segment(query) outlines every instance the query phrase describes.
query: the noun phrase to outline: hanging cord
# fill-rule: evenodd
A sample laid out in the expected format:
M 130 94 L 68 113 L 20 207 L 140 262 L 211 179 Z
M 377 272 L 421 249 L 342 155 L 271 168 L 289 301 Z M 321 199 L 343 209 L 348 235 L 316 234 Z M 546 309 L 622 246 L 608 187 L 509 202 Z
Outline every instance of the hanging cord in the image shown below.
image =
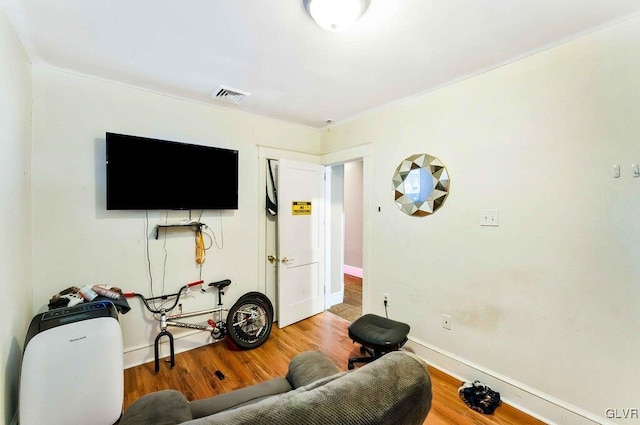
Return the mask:
M 203 234 L 202 229 L 203 225 L 199 223 L 197 226 L 195 233 L 195 259 L 196 263 L 201 265 L 205 262 L 206 256 L 206 250 L 204 242 Z
M 145 236 L 144 234 L 146 244 L 145 245 L 147 265 L 147 269 L 149 284 L 151 295 L 151 297 L 155 297 L 154 292 L 154 286 L 152 269 L 151 264 L 149 245 L 149 223 L 148 210 L 145 210 Z M 154 299 L 153 303 L 154 309 L 157 309 Z
M 162 284 L 161 289 L 161 295 L 165 295 L 165 289 L 166 275 L 168 255 L 167 244 L 167 234 L 166 230 L 163 234 L 163 250 L 164 254 L 163 265 Z M 168 210 L 165 210 L 165 224 L 168 224 L 168 217 L 169 213 Z
M 145 210 L 145 218 L 144 237 L 146 244 L 145 246 L 147 266 L 147 272 L 152 296 L 153 298 L 153 277 L 151 267 L 150 255 L 149 250 L 149 223 L 148 210 Z
M 199 266 L 199 280 L 202 280 L 203 264 L 205 260 L 206 253 L 206 249 L 207 249 L 204 245 L 203 230 L 202 232 L 203 227 L 207 227 L 202 224 L 202 216 L 204 212 L 204 209 L 201 209 L 197 221 L 198 225 L 196 229 L 195 237 L 196 251 L 196 262 Z M 190 218 L 191 216 L 191 209 L 190 211 Z
M 218 237 L 216 236 L 216 232 L 211 229 L 211 234 L 205 233 L 209 238 L 211 243 L 204 249 L 208 250 L 214 245 L 219 249 L 224 249 L 224 235 L 222 219 L 222 215 L 221 211 L 218 211 L 219 222 L 220 240 L 220 244 L 218 241 Z
M 274 201 L 273 202 L 269 196 L 268 183 L 265 189 L 266 191 L 266 209 L 267 213 L 271 216 L 277 216 L 277 208 L 278 210 L 277 202 L 278 204 L 277 197 L 277 190 L 273 173 L 271 165 L 271 159 L 267 159 L 267 163 L 271 182 Z
M 219 226 L 221 243 L 218 243 L 218 239 L 215 232 L 207 226 L 201 223 L 201 221 L 204 210 L 201 210 L 197 223 L 194 226 L 196 250 L 196 263 L 201 265 L 205 262 L 206 252 L 215 244 L 218 249 L 224 249 L 224 236 L 222 222 L 222 215 L 220 211 L 218 212 L 219 216 Z M 205 235 L 208 240 L 207 244 L 205 240 Z M 202 273 L 202 266 L 201 268 L 200 273 Z
M 147 266 L 147 270 L 151 297 L 155 297 L 154 288 L 154 284 L 151 263 L 149 245 L 149 221 L 148 210 L 145 210 L 145 246 Z M 167 267 L 168 253 L 166 245 L 167 238 L 166 237 L 166 232 L 163 233 L 163 248 L 164 254 L 161 287 L 161 295 L 164 295 L 165 291 L 166 271 Z M 152 304 L 155 310 L 159 308 L 155 300 L 153 300 Z M 165 210 L 165 225 L 168 221 L 168 211 Z M 159 305 L 161 306 L 167 301 L 164 301 Z

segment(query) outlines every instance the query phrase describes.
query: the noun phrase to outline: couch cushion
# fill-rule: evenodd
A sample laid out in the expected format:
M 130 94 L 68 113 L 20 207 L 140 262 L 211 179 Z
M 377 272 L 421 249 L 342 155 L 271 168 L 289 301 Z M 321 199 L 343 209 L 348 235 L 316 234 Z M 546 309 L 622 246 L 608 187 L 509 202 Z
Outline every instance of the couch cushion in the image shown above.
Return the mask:
M 212 397 L 193 401 L 189 404 L 193 418 L 198 418 L 214 414 L 227 409 L 240 407 L 261 401 L 265 398 L 293 390 L 289 383 L 285 378 L 275 378 L 264 382 Z
M 317 351 L 306 351 L 294 357 L 289 364 L 289 369 L 286 377 L 293 388 L 298 388 L 309 384 L 319 379 L 334 375 L 339 371 L 338 369 L 325 354 Z
M 148 394 L 138 399 L 126 410 L 126 414 L 122 416 L 119 425 L 176 425 L 192 419 L 192 416 L 188 401 L 182 393 L 174 390 L 164 390 Z
M 323 385 L 317 382 L 245 407 L 226 411 L 210 416 L 190 421 L 186 425 L 243 425 L 266 424 L 293 425 L 371 425 L 422 424 L 431 406 L 431 384 L 425 363 L 414 355 L 400 351 L 390 353 L 375 361 L 362 367 L 355 371 L 326 378 L 327 382 Z

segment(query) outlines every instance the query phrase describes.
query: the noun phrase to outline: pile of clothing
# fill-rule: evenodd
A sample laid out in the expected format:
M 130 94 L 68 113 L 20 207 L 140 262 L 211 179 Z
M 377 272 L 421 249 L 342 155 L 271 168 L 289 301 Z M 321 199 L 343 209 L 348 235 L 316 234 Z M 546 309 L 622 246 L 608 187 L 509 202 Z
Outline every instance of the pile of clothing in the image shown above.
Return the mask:
M 49 310 L 57 308 L 71 307 L 84 302 L 107 300 L 112 302 L 120 313 L 125 313 L 129 311 L 128 303 L 122 293 L 122 289 L 107 285 L 86 285 L 81 288 L 74 286 L 69 287 L 52 296 L 48 305 Z
M 492 414 L 501 403 L 500 397 L 500 393 L 493 390 L 479 381 L 475 381 L 472 383 L 463 383 L 461 387 L 458 390 L 458 394 L 468 407 L 478 412 L 485 414 Z

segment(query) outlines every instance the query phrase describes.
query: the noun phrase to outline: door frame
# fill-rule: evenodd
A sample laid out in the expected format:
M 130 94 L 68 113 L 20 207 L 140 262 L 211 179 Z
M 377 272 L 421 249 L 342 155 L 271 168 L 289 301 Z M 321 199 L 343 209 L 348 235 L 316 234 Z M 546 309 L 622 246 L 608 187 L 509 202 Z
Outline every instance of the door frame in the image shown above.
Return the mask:
M 344 218 L 344 166 L 340 164 L 325 166 L 325 274 L 326 278 L 325 283 L 325 310 L 329 310 L 333 306 L 344 302 L 344 242 L 345 230 L 343 216 Z M 339 184 L 333 185 L 339 175 L 335 171 L 337 167 L 341 167 L 342 171 Z M 340 291 L 335 292 L 335 284 L 334 277 L 340 280 Z M 336 186 L 339 186 L 340 194 L 335 193 Z M 339 216 L 336 216 L 336 207 L 339 212 Z
M 363 256 L 362 299 L 362 310 L 364 314 L 370 311 L 372 294 L 370 292 L 370 282 L 373 277 L 371 272 L 370 261 L 371 250 L 370 245 L 370 238 L 371 218 L 372 212 L 371 205 L 372 201 L 371 184 L 373 174 L 371 152 L 372 148 L 371 143 L 366 143 L 338 151 L 322 155 L 320 158 L 321 164 L 328 166 L 337 165 L 358 160 L 362 160 L 363 166 L 363 242 L 362 240 Z M 326 242 L 327 254 L 325 261 L 327 265 L 331 260 L 329 257 L 331 255 L 329 241 Z M 326 281 L 324 286 L 328 289 L 329 281 Z M 325 278 L 328 279 L 328 273 L 325 273 Z M 328 232 L 324 232 L 326 237 Z
M 373 179 L 372 154 L 372 143 L 366 143 L 334 152 L 318 155 L 258 145 L 259 179 L 257 191 L 259 200 L 258 227 L 258 278 L 257 289 L 266 294 L 271 292 L 266 286 L 267 261 L 266 242 L 266 208 L 265 189 L 267 182 L 267 159 L 277 159 L 281 158 L 320 164 L 327 166 L 336 165 L 361 159 L 363 163 L 363 268 L 362 289 L 363 297 L 362 302 L 363 314 L 370 311 L 371 303 L 370 282 L 373 278 L 370 265 L 371 250 L 370 245 L 370 236 L 372 209 L 372 195 L 370 183 Z M 325 272 L 325 290 L 327 290 L 329 275 Z M 325 258 L 325 262 L 329 262 L 329 258 Z

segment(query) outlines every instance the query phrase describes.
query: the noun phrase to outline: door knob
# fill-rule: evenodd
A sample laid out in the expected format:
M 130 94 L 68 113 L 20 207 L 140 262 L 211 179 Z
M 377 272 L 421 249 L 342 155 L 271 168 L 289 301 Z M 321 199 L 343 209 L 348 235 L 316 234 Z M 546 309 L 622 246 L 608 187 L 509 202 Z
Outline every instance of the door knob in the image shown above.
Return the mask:
M 279 261 L 278 258 L 274 257 L 273 255 L 269 255 L 267 258 L 267 259 L 272 265 L 275 262 Z

